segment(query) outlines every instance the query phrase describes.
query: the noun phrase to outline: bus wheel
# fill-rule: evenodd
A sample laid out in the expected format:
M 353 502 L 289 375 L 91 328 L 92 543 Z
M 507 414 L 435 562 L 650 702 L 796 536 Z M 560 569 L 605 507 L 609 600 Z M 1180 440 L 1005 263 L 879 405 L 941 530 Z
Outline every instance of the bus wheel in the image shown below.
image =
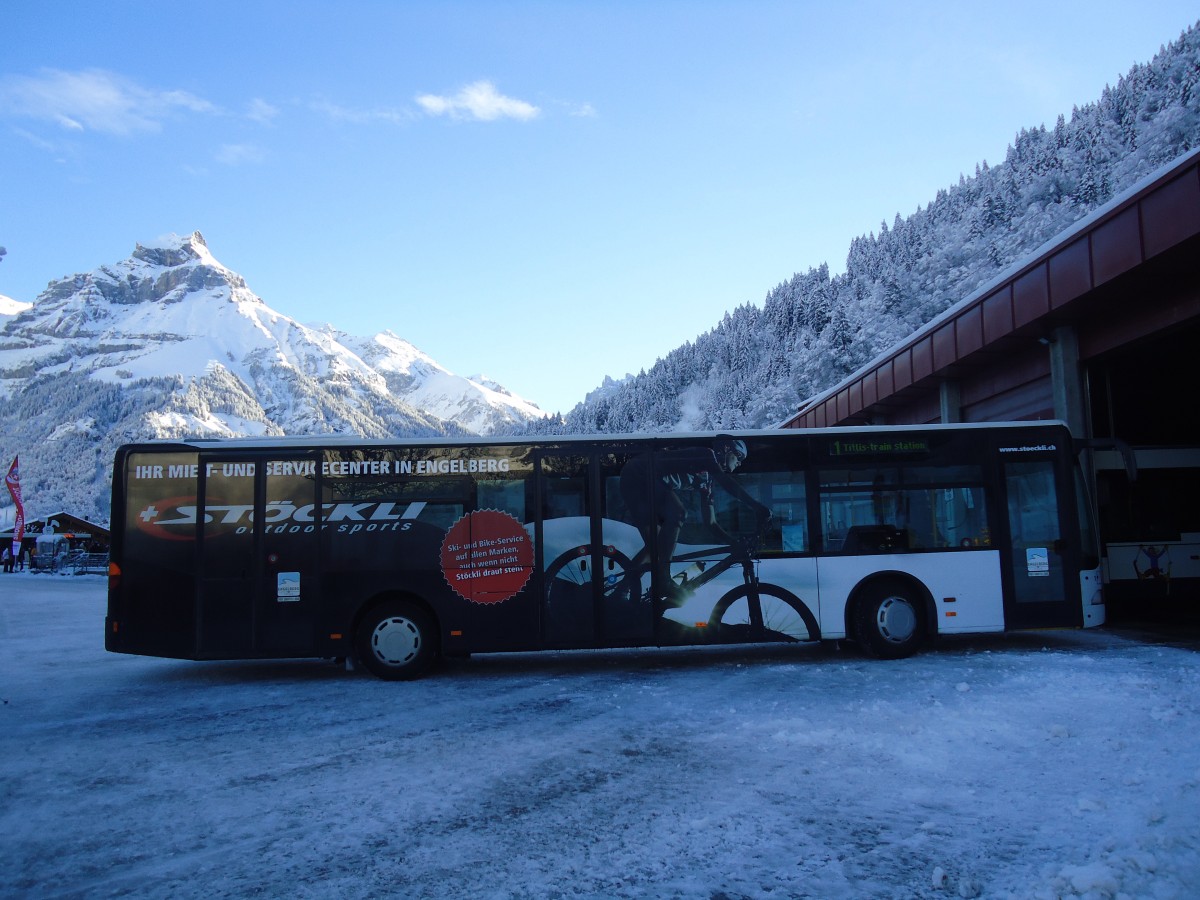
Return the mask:
M 363 616 L 356 634 L 356 647 L 360 661 L 373 675 L 388 680 L 404 680 L 418 677 L 431 665 L 437 655 L 435 629 L 431 617 L 420 607 L 404 601 L 392 601 L 375 606 Z
M 912 655 L 919 647 L 926 635 L 922 607 L 912 588 L 896 583 L 884 583 L 870 587 L 856 606 L 856 635 L 862 646 L 871 655 L 886 659 L 898 659 Z

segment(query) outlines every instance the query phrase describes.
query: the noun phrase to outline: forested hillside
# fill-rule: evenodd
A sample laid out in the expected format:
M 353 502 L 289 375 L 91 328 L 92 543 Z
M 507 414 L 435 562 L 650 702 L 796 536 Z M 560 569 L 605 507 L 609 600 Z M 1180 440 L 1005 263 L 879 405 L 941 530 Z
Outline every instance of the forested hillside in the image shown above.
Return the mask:
M 651 368 L 618 383 L 610 380 L 564 417 L 546 421 L 538 430 L 570 432 L 624 432 L 771 426 L 787 417 L 805 399 L 834 384 L 1072 224 L 1153 171 L 1200 144 L 1200 28 L 1193 26 L 1149 63 L 1136 66 L 1114 86 L 1105 87 L 1099 99 L 1059 117 L 1053 127 L 1035 126 L 1017 134 L 1000 165 L 979 164 L 974 174 L 937 193 L 929 205 L 850 243 L 845 272 L 831 277 L 826 265 L 795 275 L 770 290 L 761 304 L 746 304 L 727 314 L 716 327 L 658 360 Z

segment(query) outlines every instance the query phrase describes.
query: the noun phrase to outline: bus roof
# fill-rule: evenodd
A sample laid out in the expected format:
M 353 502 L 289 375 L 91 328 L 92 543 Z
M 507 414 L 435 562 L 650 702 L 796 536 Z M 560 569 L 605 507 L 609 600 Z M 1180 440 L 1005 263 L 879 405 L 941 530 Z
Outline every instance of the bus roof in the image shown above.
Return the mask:
M 436 447 L 518 446 L 527 444 L 640 443 L 656 440 L 682 440 L 711 441 L 721 436 L 749 438 L 792 436 L 806 436 L 954 431 L 985 431 L 1009 429 L 1066 429 L 1065 423 L 1058 420 L 908 425 L 867 425 L 805 429 L 733 429 L 719 431 L 549 435 L 517 435 L 369 438 L 341 435 L 322 435 L 155 440 L 124 445 L 118 451 L 166 451 L 183 448 L 198 450 L 225 450 L 349 448 Z

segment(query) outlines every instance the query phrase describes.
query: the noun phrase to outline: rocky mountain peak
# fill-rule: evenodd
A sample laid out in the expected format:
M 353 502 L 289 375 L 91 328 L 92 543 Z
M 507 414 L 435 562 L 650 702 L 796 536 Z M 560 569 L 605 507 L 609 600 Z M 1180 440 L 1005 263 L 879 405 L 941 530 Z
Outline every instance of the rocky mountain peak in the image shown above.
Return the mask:
M 193 261 L 215 262 L 201 233 L 197 230 L 187 237 L 181 237 L 175 234 L 168 234 L 148 244 L 137 243 L 132 257 L 157 266 L 168 267 L 177 267 Z
M 186 236 L 169 233 L 147 243 L 137 242 L 132 256 L 118 263 L 102 266 L 92 272 L 51 284 L 47 293 L 62 298 L 74 296 L 84 284 L 88 284 L 109 303 L 119 305 L 151 303 L 173 304 L 190 294 L 208 291 L 234 297 L 242 303 L 261 304 L 261 300 L 247 289 L 244 279 L 221 263 L 212 255 L 202 234 L 195 231 Z

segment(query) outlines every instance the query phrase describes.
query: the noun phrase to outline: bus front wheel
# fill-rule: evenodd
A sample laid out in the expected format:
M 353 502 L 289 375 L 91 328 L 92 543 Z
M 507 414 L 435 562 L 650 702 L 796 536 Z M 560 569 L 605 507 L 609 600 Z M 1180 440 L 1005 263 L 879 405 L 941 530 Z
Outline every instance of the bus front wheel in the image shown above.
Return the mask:
M 897 659 L 910 656 L 916 652 L 924 639 L 926 630 L 922 605 L 913 588 L 894 582 L 872 585 L 856 605 L 855 629 L 860 644 L 871 655 L 886 659 Z
M 435 625 L 430 615 L 418 605 L 404 601 L 390 601 L 374 607 L 364 614 L 356 633 L 356 648 L 360 661 L 373 674 L 385 680 L 406 680 L 416 678 L 427 670 L 437 657 Z

